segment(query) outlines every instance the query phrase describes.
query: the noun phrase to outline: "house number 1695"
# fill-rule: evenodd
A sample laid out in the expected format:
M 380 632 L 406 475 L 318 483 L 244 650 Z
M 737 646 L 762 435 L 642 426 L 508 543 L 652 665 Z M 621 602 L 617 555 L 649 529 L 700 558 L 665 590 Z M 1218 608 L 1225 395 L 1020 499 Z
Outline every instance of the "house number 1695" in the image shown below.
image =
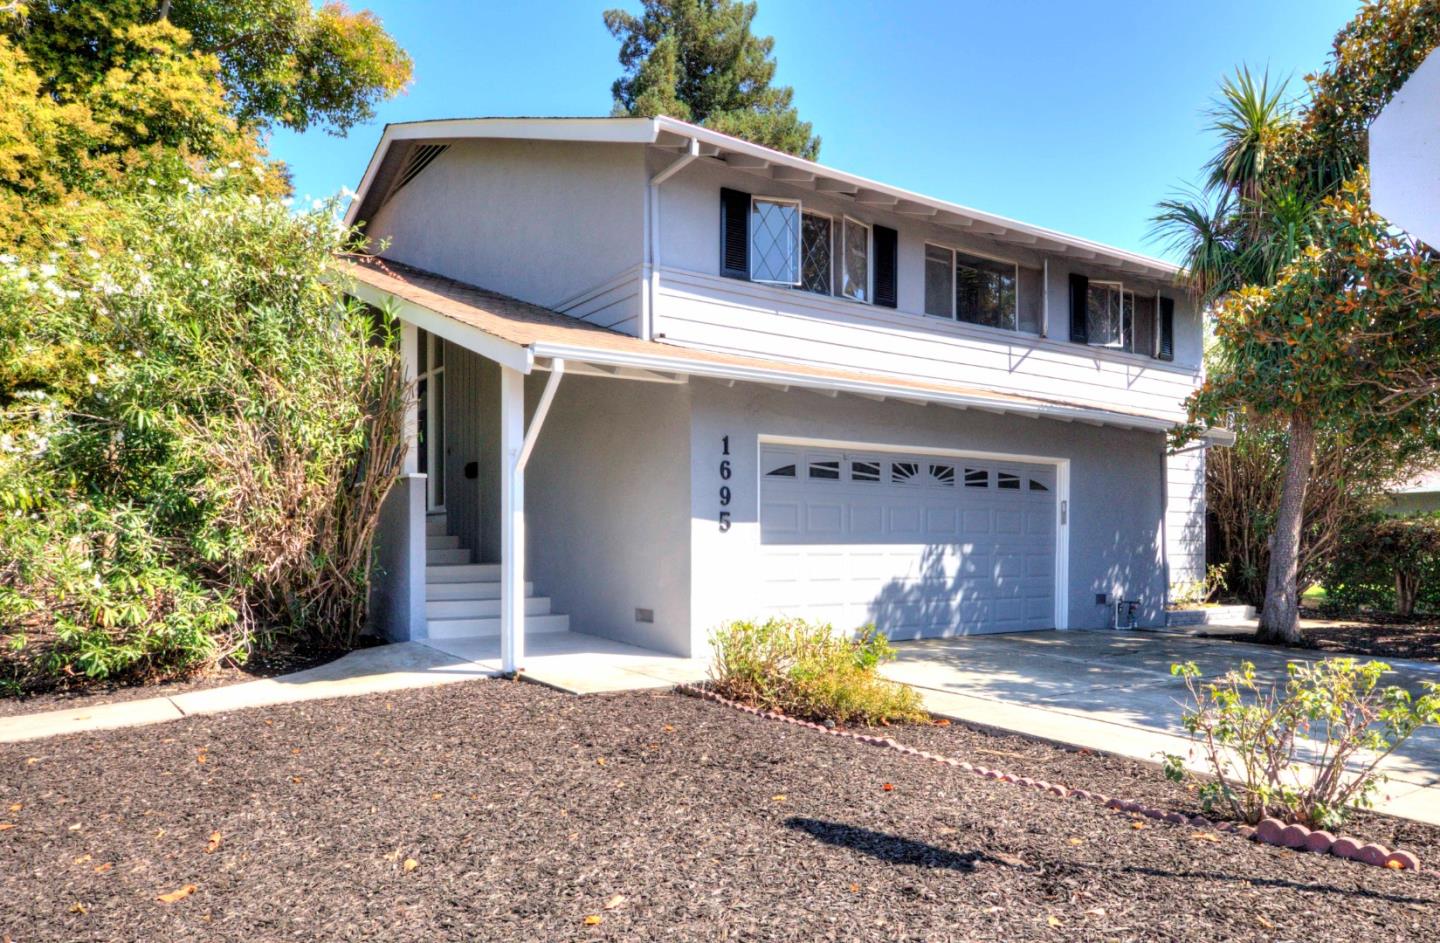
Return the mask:
M 729 458 L 730 452 L 729 436 L 725 434 L 722 438 L 722 458 L 719 464 L 719 472 L 722 483 L 719 489 L 719 506 L 718 522 L 720 532 L 727 532 L 731 526 L 731 512 L 726 510 L 732 499 L 732 492 L 729 485 L 724 483 L 732 477 L 732 466 Z

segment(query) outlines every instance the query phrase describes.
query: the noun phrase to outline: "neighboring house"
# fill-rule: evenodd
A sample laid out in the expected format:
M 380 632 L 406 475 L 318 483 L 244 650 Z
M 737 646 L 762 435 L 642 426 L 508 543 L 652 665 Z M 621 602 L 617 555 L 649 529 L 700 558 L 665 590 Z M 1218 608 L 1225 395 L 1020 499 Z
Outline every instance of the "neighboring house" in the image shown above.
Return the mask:
M 1384 509 L 1386 513 L 1397 515 L 1408 515 L 1440 511 L 1440 469 L 1432 469 L 1419 474 L 1388 493 L 1389 500 Z
M 477 119 L 387 126 L 350 211 L 378 256 L 352 259 L 353 295 L 394 312 L 406 326 L 405 351 L 420 381 L 419 438 L 408 477 L 384 512 L 378 617 L 392 637 L 429 639 L 500 634 L 507 667 L 522 664 L 525 634 L 567 628 L 680 655 L 703 654 L 709 630 L 725 620 L 781 613 L 827 620 L 847 630 L 872 621 L 895 638 L 1114 625 L 1116 602 L 1132 602 L 1139 625 L 1161 625 L 1169 586 L 1203 575 L 1203 448 L 1221 432 L 1169 456 L 1165 435 L 1183 417 L 1182 400 L 1201 380 L 1202 319 L 1164 262 L 907 192 L 672 119 Z
M 1432 51 L 1374 120 L 1369 130 L 1369 162 L 1372 205 L 1375 211 L 1410 234 L 1432 246 L 1440 246 L 1440 48 Z

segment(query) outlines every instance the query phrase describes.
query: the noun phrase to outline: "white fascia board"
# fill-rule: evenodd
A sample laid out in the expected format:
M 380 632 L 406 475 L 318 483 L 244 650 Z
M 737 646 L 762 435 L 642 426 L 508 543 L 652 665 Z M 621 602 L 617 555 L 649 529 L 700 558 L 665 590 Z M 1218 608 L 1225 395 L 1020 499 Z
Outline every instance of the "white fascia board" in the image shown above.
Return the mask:
M 1141 267 L 1149 278 L 1172 281 L 1181 271 L 1181 267 L 1163 260 L 1127 251 L 1063 233 L 944 201 L 837 170 L 804 159 L 667 117 L 655 119 L 661 130 L 698 139 L 701 143 L 717 146 L 723 150 L 759 159 L 773 166 L 783 167 L 830 180 L 856 190 L 868 190 L 905 202 L 933 208 L 938 212 L 952 213 L 977 222 L 1001 227 L 1006 230 L 1091 253 L 1116 265 L 1128 264 Z
M 532 373 L 534 357 L 530 348 L 504 340 L 486 332 L 355 279 L 342 277 L 336 280 L 342 290 L 360 300 L 390 313 L 402 321 L 411 324 L 523 374 Z
M 943 405 L 953 407 L 1057 419 L 1154 432 L 1167 432 L 1178 423 L 1158 417 L 1122 416 L 1108 411 L 1041 403 L 1003 400 L 974 395 L 923 390 L 882 381 L 820 377 L 786 370 L 703 362 L 681 357 L 632 353 L 538 342 L 531 349 L 535 357 L 559 359 L 744 382 L 760 383 Z

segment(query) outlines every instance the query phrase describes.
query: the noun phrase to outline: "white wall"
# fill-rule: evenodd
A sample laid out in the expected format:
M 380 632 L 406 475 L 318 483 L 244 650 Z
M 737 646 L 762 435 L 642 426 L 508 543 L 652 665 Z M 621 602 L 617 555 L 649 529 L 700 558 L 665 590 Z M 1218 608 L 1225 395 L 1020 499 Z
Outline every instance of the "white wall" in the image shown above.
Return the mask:
M 634 334 L 639 308 L 639 269 L 643 252 L 643 197 L 646 180 L 642 146 L 506 140 L 456 142 L 410 183 L 395 193 L 366 229 L 371 239 L 386 257 Z
M 1068 342 L 1068 273 L 1072 269 L 1099 279 L 1115 277 L 1053 256 L 1049 262 L 1049 329 L 1047 338 L 932 318 L 923 314 L 923 250 L 927 240 L 1009 259 L 1032 271 L 1044 268 L 1045 258 L 1035 251 L 958 235 L 953 231 L 727 168 L 701 160 L 684 169 L 664 185 L 661 197 L 661 286 L 655 314 L 656 329 L 670 341 L 813 364 L 832 364 L 985 387 L 1098 406 L 1137 410 L 1179 419 L 1179 404 L 1200 381 L 1201 325 L 1197 311 L 1181 290 L 1151 281 L 1126 284 L 1147 295 L 1161 289 L 1176 301 L 1176 360 L 1172 363 Z M 838 216 L 845 213 L 899 230 L 899 307 L 892 309 L 719 277 L 719 190 L 722 186 L 801 199 L 806 206 Z M 1022 291 L 1040 280 L 1032 274 L 1022 280 Z
M 1204 580 L 1206 570 L 1205 549 L 1205 466 L 1206 454 L 1204 449 L 1195 448 L 1166 457 L 1167 490 L 1166 543 L 1171 586 Z
M 690 583 L 689 556 L 689 386 L 573 376 L 564 377 L 526 471 L 527 573 L 539 592 L 552 597 L 556 611 L 570 614 L 571 629 L 676 654 L 689 655 Z M 527 379 L 526 400 L 532 410 L 548 375 L 538 372 Z M 653 610 L 654 622 L 637 621 L 636 608 Z
M 759 553 L 757 442 L 762 435 L 824 438 L 890 447 L 938 448 L 1070 459 L 1069 554 L 1069 625 L 1077 629 L 1108 626 L 1110 612 L 1094 602 L 1096 592 L 1141 599 L 1140 625 L 1157 625 L 1162 621 L 1166 587 L 1162 546 L 1164 443 L 1161 435 L 1072 424 L 845 397 L 831 398 L 798 390 L 786 392 L 750 385 L 725 386 L 696 380 L 692 437 L 691 557 L 692 634 L 700 647 L 711 629 L 727 620 L 758 615 Z M 718 527 L 721 436 L 730 435 L 732 471 L 731 529 L 722 533 Z

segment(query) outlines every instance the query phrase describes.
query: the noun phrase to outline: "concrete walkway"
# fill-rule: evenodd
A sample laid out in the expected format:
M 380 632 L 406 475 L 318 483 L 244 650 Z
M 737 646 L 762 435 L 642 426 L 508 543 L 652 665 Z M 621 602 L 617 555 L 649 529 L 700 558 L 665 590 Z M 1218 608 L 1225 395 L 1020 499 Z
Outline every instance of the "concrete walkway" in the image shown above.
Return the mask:
M 296 702 L 427 687 L 500 675 L 498 639 L 465 642 L 399 643 L 352 652 L 330 663 L 293 674 L 173 695 L 0 718 L 0 743 L 25 741 L 63 734 L 153 724 L 196 714 L 210 714 Z M 668 686 L 705 677 L 703 663 L 568 631 L 531 637 L 524 678 L 574 693 L 592 693 Z
M 1073 631 L 980 636 L 897 643 L 898 658 L 883 669 L 886 676 L 918 688 L 929 711 L 956 719 L 1153 762 L 1161 752 L 1188 756 L 1191 746 L 1179 722 L 1184 685 L 1168 671 L 1173 662 L 1194 661 L 1207 676 L 1217 675 L 1249 659 L 1264 678 L 1283 678 L 1286 661 L 1322 656 L 1273 649 L 1265 646 L 1165 634 Z M 1377 810 L 1440 826 L 1440 732 L 1429 728 L 1409 740 L 1383 767 L 1388 777 Z M 1440 681 L 1440 665 L 1389 660 L 1396 671 L 1389 680 L 1418 692 L 1421 680 Z

